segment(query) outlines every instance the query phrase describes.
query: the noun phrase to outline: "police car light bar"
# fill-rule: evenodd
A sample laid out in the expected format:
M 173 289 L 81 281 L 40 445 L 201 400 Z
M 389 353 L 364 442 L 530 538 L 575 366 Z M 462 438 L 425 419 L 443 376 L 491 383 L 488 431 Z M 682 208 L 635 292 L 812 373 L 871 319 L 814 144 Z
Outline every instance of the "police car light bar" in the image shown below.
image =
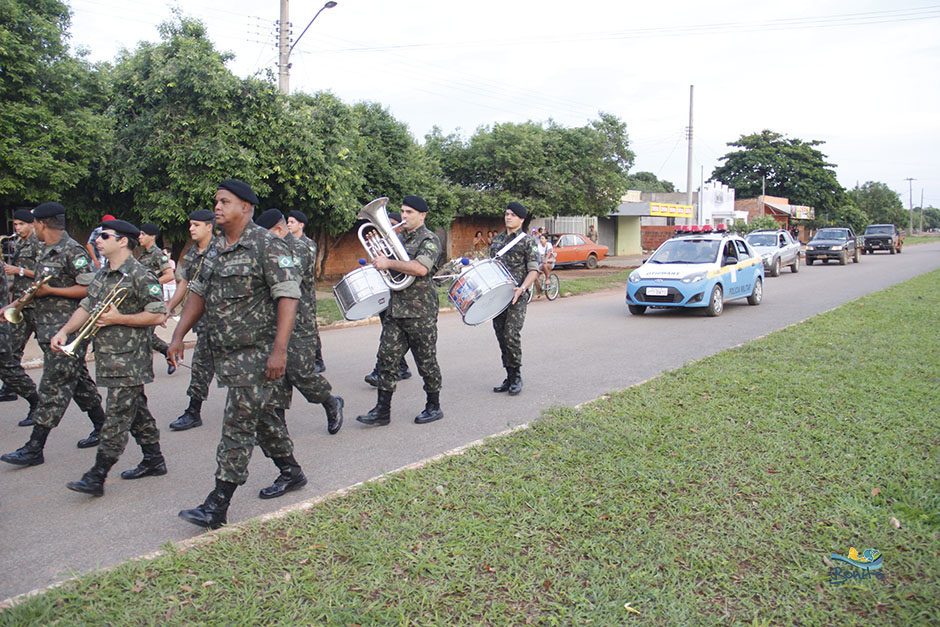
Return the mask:
M 715 226 L 715 230 L 718 232 L 726 232 L 727 230 L 727 225 L 726 225 L 722 223 Z

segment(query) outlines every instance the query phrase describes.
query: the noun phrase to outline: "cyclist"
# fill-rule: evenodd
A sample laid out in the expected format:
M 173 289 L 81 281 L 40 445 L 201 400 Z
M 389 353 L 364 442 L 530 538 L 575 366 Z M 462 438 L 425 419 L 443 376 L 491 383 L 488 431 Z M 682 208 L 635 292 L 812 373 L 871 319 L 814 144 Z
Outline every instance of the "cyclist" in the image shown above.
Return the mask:
M 538 246 L 540 256 L 540 269 L 546 281 L 549 279 L 549 274 L 554 267 L 556 258 L 553 246 L 545 234 L 540 234 Z

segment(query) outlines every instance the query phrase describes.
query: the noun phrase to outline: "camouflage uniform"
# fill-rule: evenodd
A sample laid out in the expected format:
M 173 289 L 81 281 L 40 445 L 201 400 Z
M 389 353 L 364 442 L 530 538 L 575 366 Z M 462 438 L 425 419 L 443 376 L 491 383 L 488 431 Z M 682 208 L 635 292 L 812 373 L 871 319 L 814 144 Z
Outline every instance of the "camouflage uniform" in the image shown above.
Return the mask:
M 309 298 L 310 314 L 312 321 L 312 340 L 315 351 L 320 351 L 321 345 L 317 321 L 317 309 L 315 285 L 316 265 L 318 250 L 316 243 L 310 238 L 303 234 L 298 238 L 292 238 L 306 246 L 310 260 L 309 281 L 309 297 L 305 294 L 305 298 Z M 306 289 L 308 285 L 303 285 L 302 291 Z M 298 325 L 299 323 L 300 310 L 298 310 Z M 303 306 L 302 302 L 299 306 Z
M 11 334 L 16 327 L 26 325 L 25 314 L 24 319 L 20 324 L 9 324 L 5 322 L 0 322 L 0 379 L 9 390 L 24 398 L 32 399 L 31 403 L 36 402 L 36 386 L 32 379 L 27 375 L 20 362 L 21 353 L 17 355 L 11 342 Z M 0 272 L 0 307 L 6 306 L 9 302 L 8 296 L 9 290 L 5 272 Z
M 31 302 L 22 309 L 23 321 L 19 324 L 10 327 L 13 354 L 17 364 L 21 362 L 23 353 L 30 336 L 36 334 L 35 305 Z M 33 232 L 27 239 L 17 238 L 10 261 L 11 265 L 30 269 L 35 268 L 37 259 L 42 251 L 43 245 Z M 13 276 L 11 291 L 11 298 L 16 299 L 23 295 L 35 279 L 25 276 Z
M 210 384 L 215 374 L 214 366 L 208 343 L 207 324 L 205 316 L 194 324 L 193 331 L 198 335 L 191 360 L 191 379 L 187 394 L 191 399 L 204 402 L 207 398 Z M 192 283 L 201 269 L 212 243 L 211 241 L 204 252 L 200 253 L 197 245 L 190 246 L 183 258 L 183 267 L 180 274 L 187 282 Z
M 527 301 L 524 294 L 493 320 L 493 325 L 500 348 L 504 368 L 521 369 L 522 361 L 521 332 L 523 327 L 526 311 Z M 538 249 L 535 239 L 527 233 L 524 238 L 503 255 L 500 260 L 516 281 L 516 286 L 521 286 L 529 271 L 538 270 Z M 497 252 L 517 236 L 518 231 L 513 233 L 506 231 L 494 236 L 489 249 L 490 257 L 494 258 Z
M 247 466 L 256 440 L 268 457 L 277 458 L 292 455 L 293 446 L 283 421 L 267 409 L 271 402 L 284 396 L 285 378 L 268 382 L 265 376 L 267 360 L 272 350 L 277 328 L 277 298 L 300 298 L 300 278 L 286 243 L 253 223 L 248 223 L 238 241 L 226 248 L 224 237 L 211 243 L 199 277 L 190 284 L 191 292 L 204 298 L 210 349 L 220 387 L 228 387 L 221 438 L 217 451 L 217 480 L 240 485 L 248 479 Z
M 414 357 L 418 370 L 424 380 L 424 390 L 429 393 L 439 392 L 442 384 L 441 373 L 436 357 L 438 298 L 432 279 L 440 264 L 442 253 L 439 238 L 423 225 L 413 231 L 401 233 L 401 239 L 410 259 L 418 261 L 429 270 L 424 277 L 417 277 L 407 289 L 391 292 L 390 304 L 386 311 L 380 341 L 378 365 L 378 390 L 394 392 L 400 362 L 410 348 Z
M 141 448 L 159 443 L 159 431 L 148 407 L 143 385 L 153 380 L 153 374 L 149 327 L 134 327 L 122 325 L 110 325 L 99 329 L 94 338 L 97 384 L 108 389 L 106 419 L 100 431 L 99 454 L 112 460 L 119 458 L 126 446 L 129 431 Z M 122 314 L 149 313 L 165 313 L 162 290 L 153 273 L 130 255 L 117 270 L 111 269 L 107 261 L 104 267 L 96 273 L 80 306 L 89 312 L 106 297 L 118 283 L 129 291 L 117 310 Z
M 85 347 L 79 349 L 77 359 L 51 349 L 50 340 L 69 319 L 80 300 L 50 295 L 35 298 L 36 334 L 44 356 L 43 371 L 39 388 L 40 404 L 34 417 L 35 424 L 50 429 L 58 425 L 71 399 L 86 413 L 101 415 L 101 398 L 89 374 L 85 360 Z M 89 285 L 93 279 L 94 267 L 86 249 L 70 237 L 66 231 L 56 244 L 46 246 L 38 258 L 34 277 L 53 276 L 47 285 L 51 287 L 71 287 L 75 285 Z
M 139 258 L 139 262 L 151 271 L 158 279 L 164 273 L 166 269 L 171 269 L 172 267 L 166 254 L 155 244 L 143 251 Z M 152 349 L 166 356 L 168 348 L 168 344 L 157 335 L 154 326 L 151 330 L 151 343 Z

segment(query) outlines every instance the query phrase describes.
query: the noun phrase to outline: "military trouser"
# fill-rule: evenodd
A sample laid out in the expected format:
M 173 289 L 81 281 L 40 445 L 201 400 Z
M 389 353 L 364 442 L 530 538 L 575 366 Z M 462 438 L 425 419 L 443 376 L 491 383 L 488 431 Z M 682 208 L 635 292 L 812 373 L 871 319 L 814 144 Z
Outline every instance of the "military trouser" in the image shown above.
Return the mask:
M 522 368 L 522 355 L 521 334 L 526 314 L 527 302 L 523 294 L 515 304 L 511 304 L 507 309 L 493 319 L 493 325 L 501 352 L 503 368 Z
M 23 320 L 20 324 L 9 324 L 11 339 L 11 348 L 17 363 L 21 363 L 26 344 L 31 336 L 36 335 L 36 326 L 33 308 L 25 308 L 22 310 Z
M 255 441 L 269 458 L 281 458 L 293 454 L 293 444 L 287 432 L 286 424 L 271 404 L 272 383 L 228 388 L 223 418 L 222 435 L 217 451 L 217 479 L 242 485 L 246 482 L 248 475 L 248 466 Z
M 24 398 L 29 398 L 36 394 L 36 387 L 34 382 L 27 374 L 21 364 L 20 356 L 17 356 L 11 348 L 11 327 L 20 326 L 0 323 L 0 379 L 9 390 Z
M 132 434 L 137 444 L 143 446 L 159 443 L 159 431 L 153 416 L 148 407 L 143 385 L 123 387 L 107 387 L 107 405 L 105 422 L 100 431 L 100 453 L 112 459 L 118 459 L 125 449 L 128 439 L 128 433 Z
M 191 359 L 191 379 L 187 394 L 192 400 L 204 401 L 208 398 L 209 387 L 215 373 L 214 366 L 208 340 L 208 332 L 197 333 L 197 339 Z
M 40 404 L 33 418 L 36 424 L 51 429 L 59 424 L 70 402 L 73 398 L 80 409 L 87 413 L 101 408 L 101 399 L 96 386 L 89 374 L 85 360 L 86 348 L 81 348 L 77 357 L 73 358 L 51 349 L 48 341 L 39 340 L 44 354 L 43 371 L 39 387 Z
M 315 357 L 318 343 L 313 337 L 309 336 L 304 338 L 291 338 L 287 354 L 286 376 L 290 386 L 297 388 L 309 403 L 323 403 L 330 399 L 332 387 L 322 375 L 315 372 Z M 280 403 L 279 406 L 290 407 L 289 397 L 292 387 L 287 387 L 288 398 L 286 403 Z
M 424 381 L 424 390 L 429 393 L 439 392 L 442 385 L 441 373 L 436 356 L 437 330 L 437 315 L 425 318 L 394 318 L 386 315 L 382 329 L 379 351 L 378 366 L 378 390 L 394 392 L 400 363 L 409 348 L 414 356 L 417 368 Z
M 157 335 L 154 327 L 151 334 L 151 346 L 153 350 L 160 353 L 165 356 L 167 356 L 168 350 L 168 344 Z

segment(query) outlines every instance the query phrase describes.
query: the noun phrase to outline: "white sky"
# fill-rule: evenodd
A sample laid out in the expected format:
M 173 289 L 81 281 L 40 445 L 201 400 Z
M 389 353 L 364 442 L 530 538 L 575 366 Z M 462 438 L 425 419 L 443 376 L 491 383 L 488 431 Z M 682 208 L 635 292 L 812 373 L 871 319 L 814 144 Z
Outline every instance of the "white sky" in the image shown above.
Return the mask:
M 826 141 L 822 147 L 846 189 L 870 180 L 883 182 L 899 193 L 906 208 L 913 189 L 913 204 L 940 207 L 940 80 L 940 4 L 903 0 L 797 0 L 773 4 L 751 0 L 630 2 L 622 0 L 340 0 L 337 7 L 323 11 L 291 54 L 291 91 L 330 91 L 349 104 L 365 99 L 383 104 L 421 141 L 432 126 L 469 137 L 477 127 L 496 123 L 553 120 L 566 126 L 582 126 L 605 110 L 625 121 L 637 159 L 633 171 L 650 171 L 685 191 L 688 149 L 689 87 L 694 84 L 693 190 L 710 174 L 731 141 L 766 128 L 794 138 Z M 114 61 L 121 48 L 133 50 L 140 41 L 159 41 L 156 25 L 170 18 L 173 6 L 204 22 L 217 49 L 237 55 L 228 67 L 241 76 L 277 69 L 276 27 L 280 0 L 197 0 L 134 2 L 123 0 L 66 0 L 73 10 L 71 45 L 88 49 L 91 60 Z M 289 15 L 295 38 L 323 4 L 320 0 L 292 0 Z

